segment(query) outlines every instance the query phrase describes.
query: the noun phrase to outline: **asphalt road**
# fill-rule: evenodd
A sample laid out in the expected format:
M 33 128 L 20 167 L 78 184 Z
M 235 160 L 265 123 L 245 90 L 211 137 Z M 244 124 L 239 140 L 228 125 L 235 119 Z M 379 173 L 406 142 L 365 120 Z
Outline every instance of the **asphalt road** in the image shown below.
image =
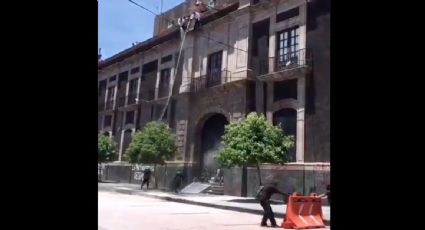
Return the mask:
M 259 215 L 219 209 L 194 205 L 166 201 L 152 198 L 108 192 L 98 192 L 98 229 L 103 230 L 199 230 L 253 230 L 276 229 L 281 229 L 283 228 L 260 227 L 261 216 Z M 279 226 L 282 222 L 282 218 L 275 218 Z

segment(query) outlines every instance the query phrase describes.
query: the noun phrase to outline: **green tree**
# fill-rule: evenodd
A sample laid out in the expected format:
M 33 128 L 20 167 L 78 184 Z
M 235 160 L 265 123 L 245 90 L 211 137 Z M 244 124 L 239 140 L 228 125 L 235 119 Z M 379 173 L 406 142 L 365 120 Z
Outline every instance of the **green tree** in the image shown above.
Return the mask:
M 237 122 L 233 122 L 226 126 L 224 135 L 222 137 L 223 141 L 223 145 L 216 158 L 221 165 L 229 168 L 235 166 L 256 166 L 260 185 L 262 185 L 260 169 L 259 164 L 264 163 L 284 164 L 288 161 L 287 154 L 289 149 L 293 148 L 294 144 L 294 137 L 289 135 L 285 135 L 280 126 L 274 126 L 268 122 L 263 115 L 259 116 L 254 112 L 247 115 L 246 119 Z
M 111 138 L 102 134 L 98 134 L 98 162 L 101 163 L 105 162 L 112 161 L 115 154 L 117 145 L 115 141 Z
M 116 151 L 117 144 L 116 143 L 113 139 L 100 133 L 98 135 L 98 157 L 99 171 L 100 169 L 101 163 L 112 161 L 115 155 Z M 99 172 L 99 176 L 98 180 L 101 181 L 101 175 Z
M 167 124 L 160 122 L 150 122 L 145 125 L 142 131 L 136 131 L 133 135 L 132 140 L 125 153 L 125 158 L 131 163 L 137 163 L 154 164 L 154 172 L 157 176 L 156 164 L 164 165 L 166 160 L 167 160 L 174 156 L 177 148 L 175 144 L 175 138 Z M 155 180 L 155 185 L 157 188 L 157 180 Z

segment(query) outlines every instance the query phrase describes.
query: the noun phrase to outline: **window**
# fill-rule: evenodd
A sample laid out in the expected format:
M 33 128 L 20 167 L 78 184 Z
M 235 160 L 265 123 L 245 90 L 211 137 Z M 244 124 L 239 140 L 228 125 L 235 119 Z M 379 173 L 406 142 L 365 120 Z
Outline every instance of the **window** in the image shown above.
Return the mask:
M 169 92 L 170 74 L 170 68 L 165 69 L 161 70 L 160 80 L 159 85 L 159 93 L 158 97 L 160 98 L 168 96 Z
M 125 124 L 130 124 L 134 123 L 134 111 L 130 111 L 126 112 Z
M 107 86 L 106 80 L 102 80 L 101 82 L 100 80 L 98 94 L 99 97 L 103 95 L 103 97 L 106 90 L 106 84 Z
M 114 99 L 115 91 L 114 87 L 112 86 L 113 87 L 109 87 L 108 90 L 108 101 L 112 101 Z
M 114 100 L 115 92 L 115 88 L 113 87 L 109 87 L 108 89 L 108 93 L 107 100 L 106 109 L 112 109 Z
M 143 74 L 148 74 L 148 73 L 156 71 L 158 66 L 158 61 L 156 60 L 151 62 L 150 62 L 144 65 L 143 64 L 142 70 Z
M 221 75 L 222 55 L 222 51 L 220 51 L 209 55 L 208 62 L 206 85 L 208 87 L 210 87 L 221 84 Z
M 299 29 L 300 28 L 297 27 L 290 29 L 278 33 L 278 64 L 281 65 L 287 65 L 291 64 L 295 61 L 296 63 L 298 57 L 297 53 L 299 46 Z
M 299 15 L 299 7 L 297 7 L 280 13 L 278 14 L 277 14 L 276 18 L 276 22 L 278 22 L 286 20 L 290 18 L 295 17 Z
M 167 55 L 169 56 L 162 57 L 161 60 L 161 64 L 164 63 L 168 62 L 172 60 L 172 55 Z
M 124 71 L 126 72 L 123 72 L 119 74 L 118 85 L 118 89 L 121 89 L 122 86 L 124 86 L 124 88 L 128 78 L 128 71 Z
M 129 84 L 129 94 L 136 94 L 137 92 L 138 79 L 134 79 L 130 81 Z
M 112 82 L 116 80 L 116 76 L 116 75 L 109 78 L 109 82 Z
M 128 104 L 134 104 L 135 102 L 136 96 L 137 98 L 137 93 L 138 79 L 134 79 L 129 82 L 129 91 L 128 100 Z
M 140 69 L 139 67 L 134 67 L 136 68 L 131 69 L 130 73 L 133 74 L 137 73 L 141 70 Z
M 104 127 L 110 127 L 112 123 L 112 115 L 106 115 L 104 118 Z
M 297 111 L 293 109 L 282 109 L 278 111 L 276 111 L 273 115 L 273 124 L 276 125 L 280 125 L 285 135 L 293 135 L 295 140 L 297 139 L 296 138 L 297 134 L 296 132 L 297 126 Z M 289 162 L 295 162 L 296 160 L 296 146 L 295 147 L 289 149 L 288 154 L 288 158 Z M 294 144 L 296 145 L 296 140 Z
M 284 81 L 274 82 L 274 101 L 276 101 L 284 99 L 288 99 L 292 98 L 293 99 L 297 99 L 297 79 L 292 79 L 294 80 L 288 80 Z

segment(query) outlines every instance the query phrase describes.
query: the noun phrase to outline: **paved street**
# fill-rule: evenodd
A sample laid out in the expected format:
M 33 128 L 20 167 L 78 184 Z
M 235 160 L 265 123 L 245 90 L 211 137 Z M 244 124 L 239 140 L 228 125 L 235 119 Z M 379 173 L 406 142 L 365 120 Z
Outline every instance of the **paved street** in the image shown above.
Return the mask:
M 202 230 L 206 229 L 217 230 L 224 229 L 228 230 L 232 229 L 239 230 L 256 230 L 272 229 L 259 226 L 261 216 L 253 214 L 225 210 L 194 205 L 179 203 L 138 196 L 107 192 L 98 192 L 98 229 L 101 230 L 165 230 L 185 230 L 189 229 L 196 230 Z M 281 224 L 283 218 L 276 218 L 277 223 Z

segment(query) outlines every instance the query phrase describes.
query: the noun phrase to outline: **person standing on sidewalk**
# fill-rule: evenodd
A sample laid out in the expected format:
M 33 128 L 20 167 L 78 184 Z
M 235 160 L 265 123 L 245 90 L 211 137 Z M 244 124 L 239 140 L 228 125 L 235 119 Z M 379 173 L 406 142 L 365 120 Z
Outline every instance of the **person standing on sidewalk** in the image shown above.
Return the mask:
M 284 197 L 285 204 L 289 196 L 287 193 L 282 192 L 277 189 L 277 182 L 272 182 L 274 183 L 267 184 L 263 187 L 259 194 L 260 203 L 263 208 L 264 212 L 263 217 L 261 222 L 261 226 L 267 226 L 267 220 L 269 219 L 272 227 L 278 227 L 275 220 L 273 211 L 272 210 L 270 204 L 270 199 L 272 195 L 276 193 L 284 196 Z
M 146 184 L 146 186 L 147 190 L 148 190 L 150 179 L 152 173 L 150 169 L 151 168 L 146 168 L 143 173 L 143 178 L 141 186 L 141 191 L 143 188 L 144 184 Z

